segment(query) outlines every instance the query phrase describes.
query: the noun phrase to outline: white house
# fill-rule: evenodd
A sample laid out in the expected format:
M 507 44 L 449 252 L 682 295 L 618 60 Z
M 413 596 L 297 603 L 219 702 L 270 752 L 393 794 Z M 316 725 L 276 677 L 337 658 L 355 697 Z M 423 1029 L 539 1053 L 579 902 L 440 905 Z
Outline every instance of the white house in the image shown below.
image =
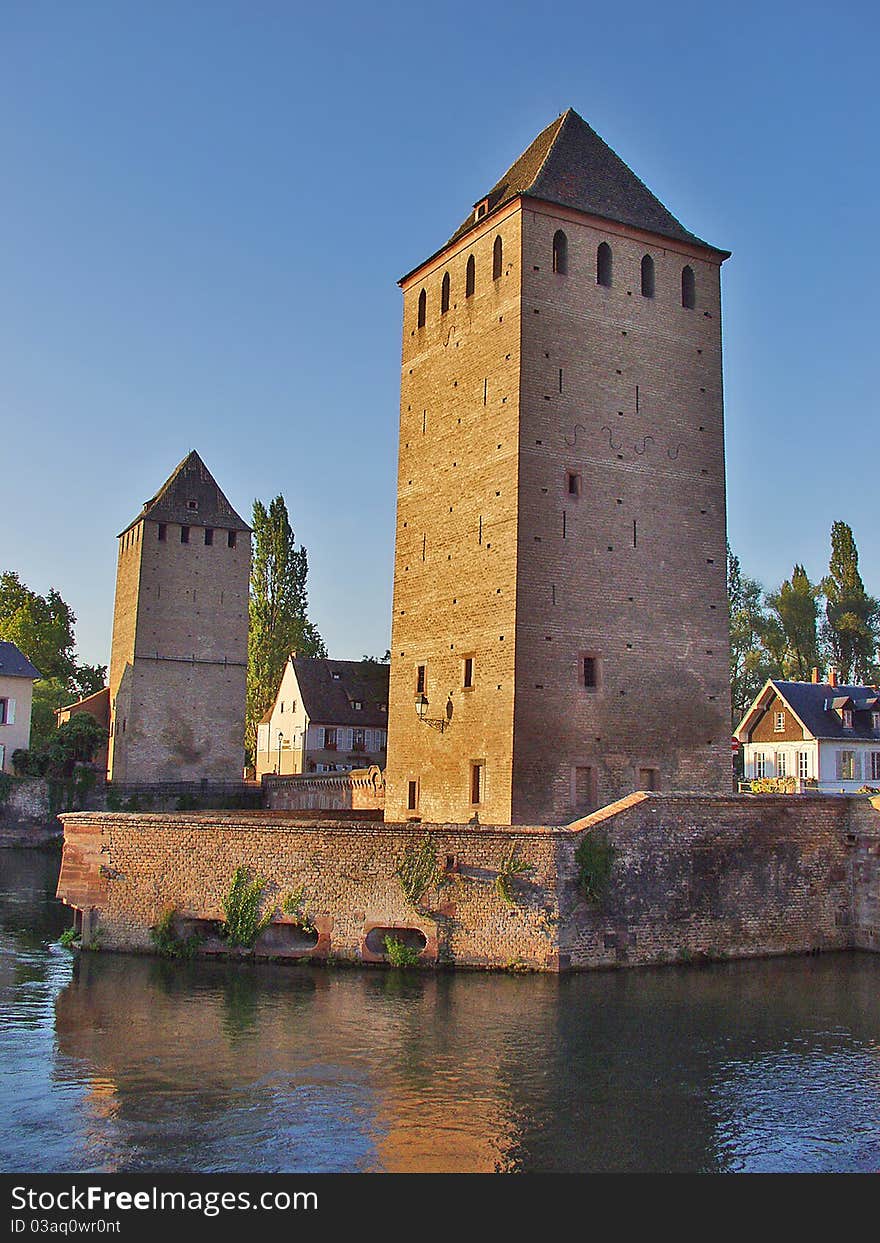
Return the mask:
M 31 713 L 33 683 L 41 677 L 40 673 L 13 643 L 0 640 L 0 772 L 12 773 L 12 754 L 19 749 L 27 749 L 30 741 Z
M 373 765 L 386 767 L 389 665 L 373 661 L 341 661 L 292 655 L 287 661 L 273 706 L 257 726 L 256 779 L 266 773 L 293 774 L 297 773 L 347 771 Z
M 745 780 L 785 777 L 798 779 L 798 788 L 810 788 L 829 793 L 855 793 L 864 786 L 880 788 L 880 689 L 875 686 L 838 685 L 834 671 L 830 671 L 828 683 L 821 683 L 815 670 L 812 683 L 768 680 L 734 732 L 742 747 Z

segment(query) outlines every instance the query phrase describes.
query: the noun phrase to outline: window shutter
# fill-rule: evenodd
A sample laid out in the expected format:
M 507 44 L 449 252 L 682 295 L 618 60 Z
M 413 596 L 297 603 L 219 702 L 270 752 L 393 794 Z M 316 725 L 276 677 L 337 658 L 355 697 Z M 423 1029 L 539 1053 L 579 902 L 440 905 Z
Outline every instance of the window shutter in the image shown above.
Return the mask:
M 7 701 L 7 715 L 6 722 L 11 725 L 15 723 L 15 713 L 16 701 L 10 697 Z
M 861 752 L 855 752 L 853 755 L 853 780 L 861 780 L 862 774 L 862 757 Z
M 843 753 L 839 749 L 836 753 L 836 776 L 838 780 L 843 779 Z

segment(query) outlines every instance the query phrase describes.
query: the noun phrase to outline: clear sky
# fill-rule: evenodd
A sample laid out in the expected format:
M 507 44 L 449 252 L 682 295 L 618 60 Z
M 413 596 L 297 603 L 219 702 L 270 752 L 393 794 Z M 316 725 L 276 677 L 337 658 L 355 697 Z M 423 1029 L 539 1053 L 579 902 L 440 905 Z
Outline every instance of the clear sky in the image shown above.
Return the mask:
M 0 490 L 0 562 L 41 592 L 55 585 L 77 614 L 80 655 L 91 663 L 108 661 L 117 535 L 191 447 L 196 448 L 245 519 L 254 500 L 284 493 L 297 537 L 309 550 L 310 613 L 336 658 L 383 653 L 390 641 L 401 306 L 396 280 L 444 242 L 469 209 L 545 125 L 570 105 L 581 113 L 690 231 L 734 253 L 723 269 L 729 537 L 746 570 L 771 587 L 800 559 L 815 579 L 827 567 L 829 527 L 838 518 L 852 523 L 868 588 L 880 594 L 880 550 L 876 538 L 879 247 L 873 235 L 880 191 L 877 3 L 571 2 L 460 6 L 416 3 L 284 3 L 267 0 L 0 1 Z

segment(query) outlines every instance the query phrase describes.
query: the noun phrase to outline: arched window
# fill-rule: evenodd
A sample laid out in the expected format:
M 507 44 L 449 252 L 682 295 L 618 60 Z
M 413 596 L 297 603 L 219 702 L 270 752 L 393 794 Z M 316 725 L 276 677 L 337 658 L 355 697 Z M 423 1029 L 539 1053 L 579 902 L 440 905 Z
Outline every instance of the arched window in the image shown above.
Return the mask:
M 563 274 L 567 274 L 567 237 L 563 230 L 557 230 L 553 237 L 552 254 L 552 265 L 554 273 Z
M 641 292 L 644 297 L 653 298 L 655 291 L 655 268 L 653 258 L 647 254 L 643 256 L 641 263 Z
M 426 321 L 426 290 L 423 288 L 420 293 L 418 301 L 418 313 L 417 324 L 418 328 L 424 328 Z
M 694 309 L 696 304 L 695 275 L 693 269 L 688 265 L 683 268 L 681 276 L 681 294 L 682 306 L 687 309 Z
M 503 254 L 502 240 L 500 236 L 497 236 L 494 243 L 493 252 L 493 280 L 499 280 L 502 274 Z
M 597 284 L 610 288 L 612 285 L 612 279 L 613 259 L 611 247 L 607 242 L 601 242 L 597 251 Z
M 450 281 L 449 274 L 447 271 L 443 276 L 441 288 L 441 314 L 448 312 L 450 303 Z
M 466 267 L 466 283 L 465 294 L 466 298 L 470 297 L 474 294 L 475 286 L 475 261 L 472 254 L 468 259 Z

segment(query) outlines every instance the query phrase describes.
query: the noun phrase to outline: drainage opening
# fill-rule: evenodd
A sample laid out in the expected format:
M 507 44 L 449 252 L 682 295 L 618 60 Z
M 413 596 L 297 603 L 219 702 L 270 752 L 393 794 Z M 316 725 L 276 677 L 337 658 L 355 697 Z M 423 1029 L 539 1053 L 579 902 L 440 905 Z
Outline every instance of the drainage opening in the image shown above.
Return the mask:
M 423 952 L 427 945 L 427 937 L 418 929 L 414 928 L 389 926 L 372 928 L 365 938 L 365 946 L 370 953 L 387 957 L 385 938 L 389 937 L 401 942 L 403 946 Z
M 255 943 L 255 950 L 259 953 L 305 953 L 314 949 L 318 942 L 318 931 L 313 927 L 304 928 L 294 923 L 272 923 L 262 932 Z

